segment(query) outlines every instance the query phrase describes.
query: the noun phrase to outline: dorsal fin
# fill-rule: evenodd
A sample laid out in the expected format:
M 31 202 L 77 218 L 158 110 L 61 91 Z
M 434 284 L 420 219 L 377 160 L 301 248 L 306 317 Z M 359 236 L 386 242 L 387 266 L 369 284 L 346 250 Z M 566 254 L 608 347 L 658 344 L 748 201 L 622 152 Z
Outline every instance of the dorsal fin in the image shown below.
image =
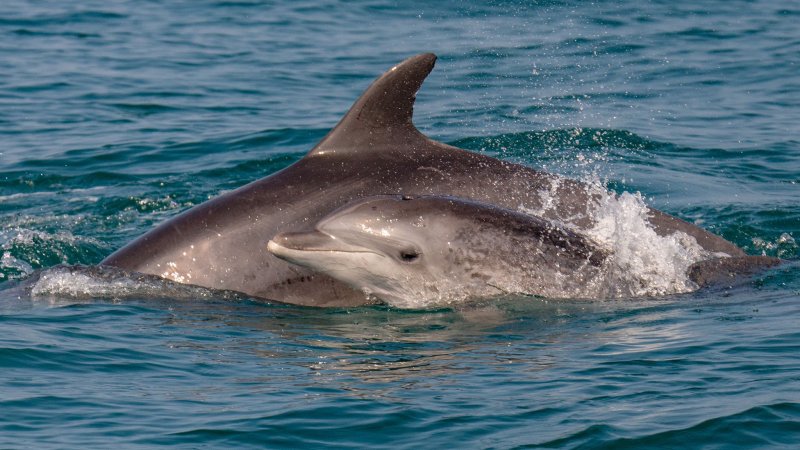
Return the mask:
M 432 70 L 437 57 L 430 52 L 409 58 L 387 71 L 375 81 L 370 86 L 359 98 L 341 120 L 307 156 L 331 153 L 348 153 L 384 147 L 389 144 L 399 144 L 426 139 L 414 126 L 412 122 L 413 108 L 416 94 L 426 77 Z

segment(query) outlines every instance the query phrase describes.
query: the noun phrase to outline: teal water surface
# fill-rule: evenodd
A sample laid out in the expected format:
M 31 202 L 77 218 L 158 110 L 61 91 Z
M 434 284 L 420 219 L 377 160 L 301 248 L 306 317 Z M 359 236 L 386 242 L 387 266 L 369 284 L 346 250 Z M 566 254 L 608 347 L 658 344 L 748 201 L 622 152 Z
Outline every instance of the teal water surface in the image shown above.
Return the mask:
M 308 447 L 435 448 L 797 448 L 800 438 L 800 184 L 800 8 L 796 2 L 690 1 L 511 2 L 271 1 L 6 1 L 0 3 L 0 448 L 291 448 Z M 753 254 L 780 256 L 790 262 L 736 286 L 662 298 L 588 302 L 509 298 L 461 309 L 401 310 L 388 308 L 320 309 L 273 305 L 251 299 L 178 294 L 120 300 L 78 284 L 70 288 L 91 294 L 80 298 L 30 298 L 17 288 L 20 280 L 57 265 L 93 264 L 168 217 L 295 162 L 330 129 L 375 76 L 408 56 L 429 50 L 441 57 L 418 97 L 414 122 L 429 136 L 454 145 L 577 178 L 598 177 L 618 192 L 641 192 L 650 204 L 720 234 Z

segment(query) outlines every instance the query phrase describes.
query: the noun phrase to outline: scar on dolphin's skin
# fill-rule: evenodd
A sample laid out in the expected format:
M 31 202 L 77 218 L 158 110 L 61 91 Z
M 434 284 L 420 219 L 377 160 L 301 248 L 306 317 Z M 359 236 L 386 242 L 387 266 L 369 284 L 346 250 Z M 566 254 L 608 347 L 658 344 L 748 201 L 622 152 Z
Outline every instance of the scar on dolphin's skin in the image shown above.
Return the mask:
M 372 302 L 361 291 L 331 276 L 281 260 L 267 250 L 266 241 L 280 233 L 306 229 L 336 209 L 354 200 L 381 194 L 429 195 L 456 196 L 510 210 L 541 210 L 543 205 L 539 194 L 558 182 L 542 220 L 565 223 L 585 228 L 591 219 L 587 211 L 593 207 L 594 195 L 586 184 L 520 165 L 460 149 L 432 140 L 417 130 L 412 121 L 413 109 L 417 91 L 434 67 L 437 56 L 427 53 L 409 58 L 389 70 L 373 82 L 332 130 L 303 158 L 282 170 L 198 205 L 164 222 L 104 259 L 100 264 L 146 274 L 161 275 L 170 261 L 192 276 L 190 283 L 208 288 L 234 290 L 252 297 L 310 306 L 357 306 Z M 649 219 L 656 232 L 663 236 L 681 232 L 691 236 L 705 251 L 743 257 L 745 253 L 733 244 L 696 226 L 653 209 Z M 299 283 L 287 283 L 304 276 L 312 279 Z

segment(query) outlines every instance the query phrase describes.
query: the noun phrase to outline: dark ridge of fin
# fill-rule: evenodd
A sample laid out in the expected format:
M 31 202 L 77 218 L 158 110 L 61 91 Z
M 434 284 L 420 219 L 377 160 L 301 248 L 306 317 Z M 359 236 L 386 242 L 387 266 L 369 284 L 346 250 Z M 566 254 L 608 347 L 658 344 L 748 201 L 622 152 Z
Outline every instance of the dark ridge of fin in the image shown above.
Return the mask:
M 417 92 L 425 79 L 434 67 L 436 56 L 430 52 L 409 58 L 387 71 L 375 81 L 370 86 L 358 99 L 342 119 L 307 156 L 333 152 L 338 154 L 357 152 L 361 149 L 379 148 L 391 144 L 399 145 L 411 143 L 426 139 L 414 126 L 412 122 L 413 108 Z
M 733 282 L 738 278 L 755 275 L 759 272 L 778 265 L 783 261 L 779 259 L 765 256 L 743 256 L 741 257 L 731 257 L 715 258 L 698 262 L 689 267 L 687 274 L 691 280 L 701 287 L 706 287 L 714 285 L 720 285 Z

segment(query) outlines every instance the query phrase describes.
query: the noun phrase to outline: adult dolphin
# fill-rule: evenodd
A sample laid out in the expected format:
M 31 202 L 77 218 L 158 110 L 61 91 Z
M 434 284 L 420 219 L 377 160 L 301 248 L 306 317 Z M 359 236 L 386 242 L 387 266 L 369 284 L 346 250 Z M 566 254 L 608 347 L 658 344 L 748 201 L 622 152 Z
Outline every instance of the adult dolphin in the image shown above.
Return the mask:
M 211 288 L 240 291 L 251 296 L 295 304 L 319 306 L 356 306 L 369 301 L 363 293 L 325 275 L 280 260 L 267 251 L 266 242 L 278 233 L 310 227 L 325 215 L 354 199 L 381 194 L 452 195 L 514 209 L 537 210 L 542 218 L 588 227 L 593 195 L 585 184 L 433 141 L 418 131 L 411 122 L 415 95 L 437 60 L 434 54 L 423 54 L 407 59 L 378 78 L 355 103 L 337 125 L 302 159 L 281 171 L 196 206 L 161 224 L 103 260 L 102 264 Z M 652 209 L 650 221 L 661 236 L 681 231 L 695 238 L 705 250 L 741 257 L 744 253 L 730 242 L 677 218 Z

